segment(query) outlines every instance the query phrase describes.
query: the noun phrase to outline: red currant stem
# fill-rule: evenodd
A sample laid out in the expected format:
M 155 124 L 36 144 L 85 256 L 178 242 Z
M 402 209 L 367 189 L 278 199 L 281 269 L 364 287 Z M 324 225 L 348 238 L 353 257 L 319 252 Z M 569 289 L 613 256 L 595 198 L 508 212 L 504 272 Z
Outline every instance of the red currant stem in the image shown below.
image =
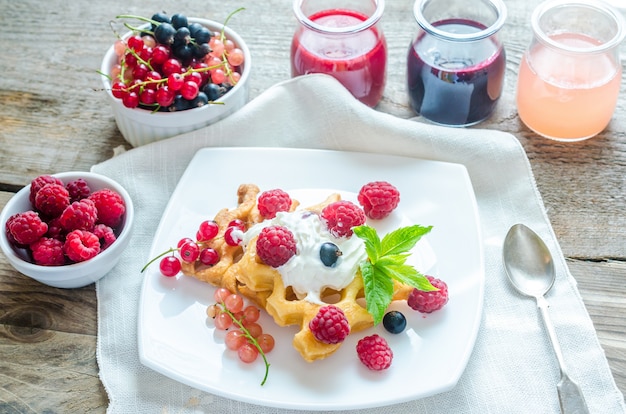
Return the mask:
M 153 258 L 142 268 L 141 273 L 142 273 L 153 263 L 164 256 L 170 253 L 174 253 L 175 252 L 180 251 L 180 248 L 169 248 L 169 249 L 161 253 L 157 256 Z M 202 247 L 210 241 L 208 240 L 206 241 L 195 241 L 195 243 L 201 247 Z
M 99 70 L 96 70 L 96 72 L 102 76 L 106 77 L 110 82 L 112 81 L 112 77 L 109 75 Z
M 142 268 L 141 273 L 142 273 L 153 263 L 159 259 L 166 255 L 180 250 L 179 248 L 169 248 L 168 250 L 160 254 L 154 258 L 152 259 Z
M 126 50 L 130 53 L 136 58 L 138 62 L 146 65 L 150 70 L 154 70 L 151 64 L 147 61 L 146 61 L 139 56 L 136 51 L 127 47 L 126 46 Z
M 143 29 L 142 28 L 133 26 L 128 23 L 124 22 L 126 23 L 123 23 L 124 27 L 125 27 L 129 30 L 135 33 L 135 32 L 145 34 L 149 34 L 152 36 L 154 36 L 154 32 L 149 30 Z
M 232 17 L 239 12 L 240 12 L 246 9 L 243 7 L 239 7 L 241 8 L 235 10 L 228 15 L 223 25 L 220 35 L 220 39 L 222 42 L 226 39 L 225 32 L 225 28 Z M 225 50 L 222 54 L 222 59 L 224 66 L 226 69 L 226 74 L 231 81 L 234 86 L 235 83 L 232 77 L 233 72 L 229 63 L 228 64 L 227 54 Z
M 260 386 L 264 385 L 268 377 L 270 364 L 268 362 L 265 354 L 261 348 L 258 342 L 249 332 L 247 328 L 245 328 L 241 321 L 237 320 L 233 313 L 226 308 L 224 301 L 218 304 L 222 309 L 223 312 L 227 313 L 243 333 L 248 340 L 259 352 L 263 359 L 265 366 L 265 374 Z
M 156 26 L 160 25 L 161 23 L 157 21 L 142 16 L 132 15 L 119 15 L 115 17 L 117 18 L 115 19 L 134 19 L 153 24 Z
M 228 15 L 223 25 L 221 32 L 221 40 L 223 41 L 225 38 L 224 31 L 230 19 L 236 14 L 246 9 L 244 7 L 240 7 L 240 8 L 235 10 Z
M 132 90 L 138 88 L 141 90 L 148 84 L 161 84 L 167 82 L 167 78 L 163 78 L 163 79 L 143 81 L 138 83 L 132 84 L 127 90 Z M 209 71 L 216 68 L 218 68 L 222 65 L 214 65 L 204 68 L 190 68 L 185 72 L 180 75 L 184 77 L 194 72 L 200 73 Z M 139 61 L 146 63 L 149 67 L 149 64 L 138 57 L 134 51 L 127 49 L 136 56 Z M 120 79 L 123 79 L 123 72 L 125 68 L 125 65 L 122 65 L 122 71 L 120 74 Z M 106 77 L 110 80 L 112 80 L 111 77 L 99 71 L 97 72 Z M 221 104 L 223 102 L 215 102 Z

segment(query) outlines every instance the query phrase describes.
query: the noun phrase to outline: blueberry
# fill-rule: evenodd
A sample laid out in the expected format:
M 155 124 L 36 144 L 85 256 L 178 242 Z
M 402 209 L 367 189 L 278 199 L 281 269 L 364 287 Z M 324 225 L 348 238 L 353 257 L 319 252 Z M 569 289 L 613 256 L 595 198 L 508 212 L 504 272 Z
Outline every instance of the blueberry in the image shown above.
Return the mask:
M 177 29 L 188 26 L 188 21 L 187 16 L 179 13 L 172 15 L 171 20 L 172 25 Z
M 320 250 L 320 259 L 325 266 L 329 267 L 333 267 L 337 264 L 338 257 L 342 255 L 341 251 L 336 244 L 330 242 L 326 242 L 321 245 Z
M 220 86 L 213 83 L 208 83 L 203 87 L 202 91 L 206 94 L 209 101 L 214 101 L 220 98 Z
M 167 108 L 171 112 L 176 112 L 185 110 L 190 109 L 190 101 L 184 99 L 181 95 L 177 95 L 175 98 L 174 102 Z
M 198 59 L 204 58 L 207 55 L 211 52 L 211 50 L 208 43 L 204 43 L 200 44 L 197 44 L 193 45 L 192 50 L 193 48 L 193 56 Z
M 154 14 L 151 18 L 152 21 L 160 23 L 171 23 L 170 19 L 166 14 L 162 12 L 159 12 Z M 156 26 L 153 22 L 152 27 L 152 31 L 156 30 L 157 24 Z
M 198 93 L 197 97 L 193 99 L 190 103 L 190 108 L 196 107 L 200 107 L 205 105 L 208 104 L 208 100 L 207 95 L 203 92 L 202 91 Z
M 191 37 L 195 39 L 196 38 L 196 34 L 201 30 L 206 29 L 201 24 L 193 22 L 195 23 L 189 23 L 188 27 L 190 31 Z
M 193 36 L 194 40 L 198 43 L 208 43 L 211 37 L 211 33 L 207 28 L 203 27 L 202 27 L 195 31 Z
M 174 37 L 176 33 L 176 29 L 169 23 L 163 22 L 159 26 L 155 28 L 154 33 L 155 38 L 157 42 L 166 45 L 171 45 L 174 41 Z
M 383 325 L 387 331 L 393 334 L 397 334 L 402 332 L 405 328 L 407 323 L 405 316 L 401 312 L 397 311 L 390 311 L 384 315 L 383 320 Z
M 191 35 L 189 29 L 186 27 L 181 27 L 176 30 L 174 37 L 174 45 L 184 44 L 188 44 L 190 40 Z
M 173 55 L 178 58 L 185 64 L 193 58 L 193 48 L 192 46 L 188 44 L 183 44 L 185 45 L 180 45 L 172 50 Z

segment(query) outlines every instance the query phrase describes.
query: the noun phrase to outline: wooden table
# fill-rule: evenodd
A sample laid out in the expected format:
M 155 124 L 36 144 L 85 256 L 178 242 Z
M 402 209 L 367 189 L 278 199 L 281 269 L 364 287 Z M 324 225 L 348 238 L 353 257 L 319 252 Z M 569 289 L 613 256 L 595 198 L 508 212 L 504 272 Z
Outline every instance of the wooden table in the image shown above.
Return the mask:
M 37 175 L 72 170 L 88 170 L 90 166 L 112 157 L 120 148 L 130 148 L 118 131 L 97 74 L 102 56 L 115 38 L 107 22 L 119 14 L 149 15 L 160 10 L 223 21 L 231 10 L 241 6 L 247 9 L 233 18 L 230 25 L 246 39 L 254 57 L 251 84 L 251 99 L 278 82 L 289 78 L 289 44 L 296 23 L 288 0 L 197 1 L 188 2 L 185 10 L 178 9 L 181 3 L 171 0 L 134 2 L 111 0 L 105 2 L 49 0 L 0 0 L 0 206 Z M 514 100 L 517 68 L 530 37 L 529 16 L 538 1 L 505 0 L 510 14 L 502 34 L 508 54 L 505 89 L 495 115 L 478 127 L 510 132 L 520 140 L 529 157 L 551 221 L 594 324 L 619 388 L 626 393 L 626 286 L 626 94 L 624 81 L 617 109 L 608 129 L 588 142 L 561 144 L 541 138 L 528 130 L 518 119 Z M 104 412 L 109 400 L 99 380 L 96 357 L 97 305 L 94 285 L 74 290 L 55 289 L 39 284 L 15 271 L 0 253 L 0 412 Z M 412 0 L 388 0 L 382 24 L 387 38 L 390 61 L 385 96 L 377 109 L 405 119 L 415 116 L 409 108 L 405 84 L 405 53 L 416 28 L 411 12 Z

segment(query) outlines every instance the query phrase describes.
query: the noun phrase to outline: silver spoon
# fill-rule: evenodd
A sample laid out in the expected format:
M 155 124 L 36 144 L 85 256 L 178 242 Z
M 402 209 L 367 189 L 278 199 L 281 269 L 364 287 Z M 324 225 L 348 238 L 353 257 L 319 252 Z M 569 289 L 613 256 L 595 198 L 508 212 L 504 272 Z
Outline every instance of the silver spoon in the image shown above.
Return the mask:
M 564 360 L 554 327 L 549 317 L 548 309 L 549 305 L 544 296 L 551 288 L 555 280 L 555 273 L 553 260 L 549 250 L 541 238 L 529 228 L 522 224 L 515 224 L 509 231 L 504 241 L 503 248 L 503 260 L 508 278 L 517 291 L 527 296 L 534 297 L 541 312 L 542 318 L 558 361 L 560 369 L 561 378 L 557 385 L 557 389 L 562 413 L 566 414 L 577 413 L 590 413 L 581 390 L 577 384 L 567 375 Z

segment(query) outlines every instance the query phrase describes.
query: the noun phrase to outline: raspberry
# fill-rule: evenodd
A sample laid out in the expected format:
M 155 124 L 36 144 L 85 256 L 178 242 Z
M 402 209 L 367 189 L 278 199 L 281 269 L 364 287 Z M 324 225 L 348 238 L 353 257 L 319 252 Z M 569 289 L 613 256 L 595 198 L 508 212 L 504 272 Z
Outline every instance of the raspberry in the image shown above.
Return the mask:
M 289 195 L 285 191 L 278 189 L 262 192 L 258 199 L 258 209 L 263 218 L 267 219 L 271 219 L 275 217 L 277 212 L 289 211 L 292 201 Z
M 46 237 L 42 237 L 37 241 L 30 245 L 34 262 L 39 265 L 48 266 L 57 266 L 65 264 L 65 258 L 63 250 L 63 242 L 57 239 Z
M 41 175 L 32 180 L 31 183 L 29 199 L 32 205 L 35 206 L 35 198 L 38 191 L 44 186 L 51 183 L 56 184 L 63 185 L 63 182 L 58 178 L 54 177 L 50 175 Z
M 36 194 L 34 207 L 45 216 L 50 217 L 58 217 L 70 203 L 69 193 L 62 184 L 45 184 Z
M 392 362 L 393 357 L 393 353 L 386 340 L 375 333 L 373 335 L 362 338 L 357 344 L 356 348 L 358 356 L 362 363 L 370 370 L 380 371 L 389 368 Z
M 87 182 L 83 178 L 79 178 L 69 182 L 65 186 L 69 193 L 71 203 L 72 202 L 77 201 L 81 199 L 86 198 L 91 194 L 91 190 Z
M 326 223 L 328 230 L 336 237 L 350 237 L 353 233 L 352 228 L 364 224 L 366 219 L 365 215 L 362 209 L 355 204 L 349 201 L 342 200 L 342 201 L 333 202 L 324 208 L 321 213 L 321 217 Z
M 47 222 L 48 226 L 48 229 L 45 237 L 63 240 L 66 233 L 62 226 L 60 221 L 60 217 L 55 217 Z
M 20 245 L 28 245 L 40 239 L 48 230 L 48 226 L 35 211 L 30 210 L 25 212 L 16 214 L 12 216 L 7 220 L 6 227 L 12 238 Z
M 358 195 L 358 201 L 363 208 L 367 217 L 374 219 L 382 219 L 388 216 L 397 206 L 400 200 L 400 194 L 397 188 L 385 181 L 375 181 L 367 184 L 362 187 Z
M 98 224 L 94 226 L 92 231 L 98 238 L 100 240 L 101 250 L 105 250 L 107 248 L 116 240 L 116 236 L 112 228 L 103 224 Z
M 59 222 L 64 230 L 68 232 L 75 230 L 86 230 L 91 231 L 96 223 L 98 216 L 98 212 L 94 202 L 88 198 L 72 203 L 64 210 L 59 218 Z
M 64 252 L 69 259 L 74 262 L 80 262 L 88 260 L 96 256 L 100 251 L 100 242 L 97 236 L 91 232 L 83 230 L 74 230 L 67 235 L 63 248 Z
M 424 313 L 429 313 L 441 309 L 448 301 L 448 291 L 447 284 L 441 280 L 438 279 L 431 276 L 426 276 L 433 286 L 439 289 L 438 291 L 429 291 L 427 292 L 416 289 L 412 291 L 407 299 L 408 306 L 417 311 Z
M 280 226 L 269 226 L 262 229 L 258 237 L 256 244 L 257 253 L 259 257 L 266 264 L 272 267 L 276 268 L 286 263 L 290 258 L 296 254 L 296 242 L 294 236 L 287 228 Z
M 125 205 L 124 201 L 120 195 L 114 191 L 109 189 L 102 189 L 92 193 L 88 198 L 94 202 L 98 213 L 98 223 L 104 224 L 110 227 L 115 228 L 121 221 L 122 216 L 125 212 Z
M 329 344 L 336 344 L 344 341 L 350 331 L 350 327 L 347 319 L 343 311 L 335 305 L 328 305 L 320 308 L 317 314 L 309 323 L 309 328 L 318 341 Z

